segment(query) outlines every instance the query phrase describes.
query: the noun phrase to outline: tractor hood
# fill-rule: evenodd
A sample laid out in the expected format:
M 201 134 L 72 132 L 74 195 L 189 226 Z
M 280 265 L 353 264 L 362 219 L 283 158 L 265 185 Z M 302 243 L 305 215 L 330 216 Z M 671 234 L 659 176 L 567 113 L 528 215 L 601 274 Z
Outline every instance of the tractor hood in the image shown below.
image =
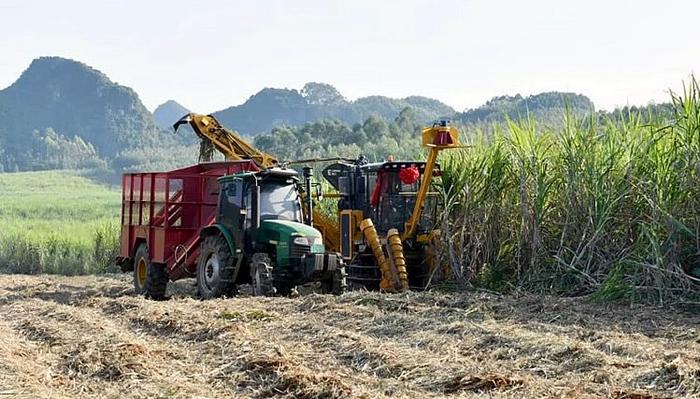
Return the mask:
M 304 237 L 310 240 L 306 241 L 310 247 L 311 252 L 316 253 L 321 253 L 325 251 L 321 234 L 319 231 L 312 227 L 302 223 L 284 220 L 263 220 L 257 234 L 257 242 L 262 243 L 264 242 L 276 245 L 278 252 L 278 260 L 288 256 L 288 252 L 293 241 L 298 237 Z
M 290 236 L 294 234 L 307 237 L 321 237 L 321 233 L 311 226 L 298 222 L 283 220 L 276 220 L 263 220 L 260 225 L 259 234 L 266 235 L 272 232 L 276 232 L 281 236 Z

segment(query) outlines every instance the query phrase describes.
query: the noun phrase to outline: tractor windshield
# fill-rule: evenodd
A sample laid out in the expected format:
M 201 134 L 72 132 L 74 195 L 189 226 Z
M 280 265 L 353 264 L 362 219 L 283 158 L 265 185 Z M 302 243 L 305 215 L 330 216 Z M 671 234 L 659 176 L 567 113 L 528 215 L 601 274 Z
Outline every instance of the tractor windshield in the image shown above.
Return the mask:
M 295 184 L 278 184 L 273 183 L 269 184 L 262 184 L 260 192 L 260 214 L 261 220 L 277 219 L 301 222 L 302 220 L 300 203 L 298 193 Z

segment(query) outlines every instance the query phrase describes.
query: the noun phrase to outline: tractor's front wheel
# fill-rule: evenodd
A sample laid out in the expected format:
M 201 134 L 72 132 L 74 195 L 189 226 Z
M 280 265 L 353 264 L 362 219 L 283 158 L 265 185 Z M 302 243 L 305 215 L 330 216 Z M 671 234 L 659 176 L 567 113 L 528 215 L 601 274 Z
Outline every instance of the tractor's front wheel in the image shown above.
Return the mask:
M 341 295 L 347 291 L 347 276 L 344 265 L 331 272 L 331 276 L 330 276 L 321 282 L 322 292 L 328 294 Z
M 251 282 L 253 290 L 253 295 L 258 296 L 265 296 L 274 295 L 276 292 L 273 282 L 272 270 L 273 268 L 270 257 L 265 253 L 256 253 L 251 256 L 250 264 Z
M 133 279 L 135 291 L 138 295 L 144 295 L 148 298 L 156 300 L 164 300 L 169 278 L 164 265 L 151 262 L 147 245 L 143 242 L 137 249 L 134 259 L 134 279 Z
M 200 252 L 197 264 L 197 285 L 200 297 L 204 299 L 235 295 L 237 291 L 235 283 L 233 280 L 235 259 L 226 240 L 220 235 L 215 236 L 209 236 L 205 238 L 200 245 Z

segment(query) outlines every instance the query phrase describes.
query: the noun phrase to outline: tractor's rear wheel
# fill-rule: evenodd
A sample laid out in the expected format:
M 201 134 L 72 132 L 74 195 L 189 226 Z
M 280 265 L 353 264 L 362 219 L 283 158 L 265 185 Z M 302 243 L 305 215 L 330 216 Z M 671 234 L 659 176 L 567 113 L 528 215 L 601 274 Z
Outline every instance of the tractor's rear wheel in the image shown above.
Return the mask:
M 207 236 L 200 245 L 200 252 L 197 264 L 197 286 L 201 299 L 207 299 L 225 296 L 231 296 L 236 294 L 237 290 L 236 284 L 233 280 L 235 259 L 225 238 L 220 235 L 214 236 Z
M 258 296 L 265 296 L 274 295 L 276 292 L 273 282 L 272 270 L 273 268 L 270 257 L 265 253 L 256 253 L 252 255 L 250 262 L 251 283 L 253 290 L 253 295 Z
M 144 295 L 148 298 L 156 300 L 164 300 L 169 278 L 164 265 L 151 262 L 147 244 L 143 243 L 137 249 L 134 259 L 134 284 L 135 292 L 139 295 Z

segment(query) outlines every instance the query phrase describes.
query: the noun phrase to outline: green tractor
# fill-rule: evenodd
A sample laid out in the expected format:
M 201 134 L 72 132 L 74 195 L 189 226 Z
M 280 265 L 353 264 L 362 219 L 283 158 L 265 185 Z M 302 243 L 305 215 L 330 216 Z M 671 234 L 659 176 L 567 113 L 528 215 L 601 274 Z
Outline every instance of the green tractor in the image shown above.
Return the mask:
M 257 172 L 243 172 L 220 177 L 217 213 L 215 223 L 203 228 L 200 234 L 200 245 L 196 269 L 197 288 L 202 298 L 211 298 L 226 295 L 235 295 L 239 284 L 251 284 L 254 295 L 290 294 L 295 286 L 314 281 L 319 281 L 324 292 L 338 294 L 342 293 L 346 287 L 345 268 L 340 254 L 326 252 L 321 233 L 313 227 L 311 218 L 304 220 L 300 193 L 311 189 L 310 177 L 306 176 L 305 187 L 301 182 L 296 171 L 289 169 L 273 168 Z M 308 206 L 310 206 L 311 193 L 307 192 Z

